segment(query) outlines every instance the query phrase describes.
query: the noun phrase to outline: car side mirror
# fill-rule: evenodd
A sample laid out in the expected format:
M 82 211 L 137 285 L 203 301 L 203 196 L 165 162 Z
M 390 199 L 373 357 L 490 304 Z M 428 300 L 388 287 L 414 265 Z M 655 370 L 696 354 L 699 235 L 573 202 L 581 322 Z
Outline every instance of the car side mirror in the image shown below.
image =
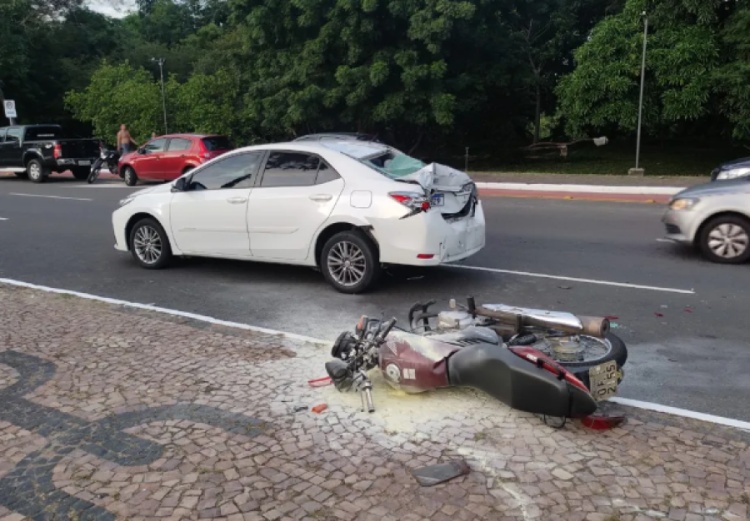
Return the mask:
M 176 181 L 172 186 L 171 192 L 184 192 L 189 190 L 188 178 L 184 177 L 179 177 Z
M 145 154 L 147 153 L 145 147 L 141 147 L 137 149 L 137 152 L 140 154 Z

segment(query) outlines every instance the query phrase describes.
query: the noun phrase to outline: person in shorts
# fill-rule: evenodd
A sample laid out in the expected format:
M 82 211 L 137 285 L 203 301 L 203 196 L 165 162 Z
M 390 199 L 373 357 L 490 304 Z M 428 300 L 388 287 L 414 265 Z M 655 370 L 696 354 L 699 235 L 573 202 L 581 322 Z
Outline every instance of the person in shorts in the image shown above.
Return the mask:
M 131 135 L 126 125 L 122 124 L 120 127 L 120 131 L 117 134 L 117 148 L 121 156 L 132 151 L 132 150 L 139 145 L 133 140 Z

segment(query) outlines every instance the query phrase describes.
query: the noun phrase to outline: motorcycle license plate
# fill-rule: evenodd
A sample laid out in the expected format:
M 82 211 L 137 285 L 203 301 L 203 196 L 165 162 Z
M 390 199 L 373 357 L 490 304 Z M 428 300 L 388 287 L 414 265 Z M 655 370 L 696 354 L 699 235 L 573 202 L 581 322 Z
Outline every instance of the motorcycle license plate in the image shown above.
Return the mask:
M 591 394 L 595 400 L 600 401 L 605 400 L 616 394 L 618 385 L 618 379 L 619 373 L 616 361 L 613 360 L 593 367 L 589 369 L 590 388 Z
M 431 201 L 431 205 L 434 206 L 443 206 L 444 204 L 444 194 L 440 193 L 437 193 L 432 195 Z
M 81 160 L 77 163 L 81 166 L 87 166 L 91 165 L 91 161 L 87 160 Z

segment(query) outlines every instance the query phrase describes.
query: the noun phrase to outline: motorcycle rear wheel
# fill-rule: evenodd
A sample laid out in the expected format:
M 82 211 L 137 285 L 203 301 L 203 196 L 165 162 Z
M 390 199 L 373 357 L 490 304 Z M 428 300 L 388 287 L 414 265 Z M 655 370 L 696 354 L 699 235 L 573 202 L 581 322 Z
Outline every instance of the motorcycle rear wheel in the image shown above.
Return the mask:
M 572 370 L 587 369 L 605 363 L 611 360 L 615 360 L 620 368 L 626 363 L 628 356 L 626 345 L 618 336 L 612 333 L 608 333 L 603 339 L 584 335 L 579 336 L 579 342 L 585 342 L 591 346 L 590 351 L 602 354 L 580 361 L 570 361 L 562 360 L 554 356 L 554 352 L 550 353 L 546 350 L 542 350 L 545 354 L 549 354 L 560 364 Z

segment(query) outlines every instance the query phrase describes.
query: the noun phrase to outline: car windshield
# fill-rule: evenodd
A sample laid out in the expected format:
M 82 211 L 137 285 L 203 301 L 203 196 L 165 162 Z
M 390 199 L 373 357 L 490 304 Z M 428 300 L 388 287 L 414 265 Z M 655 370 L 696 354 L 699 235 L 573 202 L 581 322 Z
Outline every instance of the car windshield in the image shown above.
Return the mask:
M 212 137 L 207 137 L 202 140 L 205 146 L 208 151 L 225 150 L 230 150 L 231 148 L 229 140 L 226 136 L 210 136 Z

